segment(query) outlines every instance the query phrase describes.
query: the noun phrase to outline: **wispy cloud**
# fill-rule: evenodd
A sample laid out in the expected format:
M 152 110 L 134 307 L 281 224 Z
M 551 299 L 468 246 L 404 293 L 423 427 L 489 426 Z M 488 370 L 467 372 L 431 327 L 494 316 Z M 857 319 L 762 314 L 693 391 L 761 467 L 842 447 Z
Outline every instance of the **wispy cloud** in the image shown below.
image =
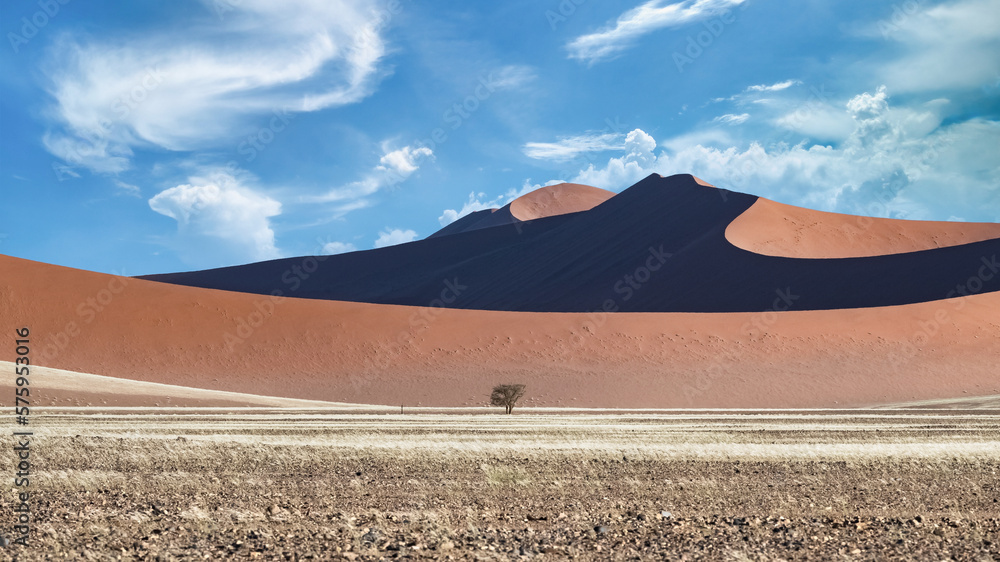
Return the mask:
M 745 92 L 773 92 L 785 90 L 795 85 L 801 84 L 801 82 L 797 80 L 787 80 L 769 85 L 752 85 L 746 88 Z
M 151 145 L 175 151 L 214 146 L 248 118 L 274 111 L 306 112 L 357 102 L 370 94 L 382 73 L 378 65 L 386 49 L 373 16 L 374 0 L 293 0 L 277 3 L 266 0 L 242 0 L 211 26 L 194 25 L 199 20 L 214 15 L 215 0 L 204 0 L 205 13 L 192 13 L 189 21 L 142 30 L 115 40 L 66 35 L 52 45 L 44 68 L 54 105 L 49 112 L 54 118 L 44 140 L 49 151 L 65 161 L 100 172 L 118 172 L 127 168 L 134 148 Z
M 382 148 L 384 153 L 377 165 L 361 179 L 333 189 L 321 195 L 302 197 L 301 201 L 309 203 L 340 203 L 334 210 L 338 215 L 369 206 L 370 202 L 366 198 L 382 190 L 403 182 L 418 170 L 423 161 L 435 157 L 431 148 L 407 146 L 396 149 L 390 149 L 389 142 L 382 142 Z
M 725 114 L 714 118 L 712 121 L 729 125 L 738 125 L 743 123 L 749 119 L 750 115 L 746 113 L 741 114 Z
M 614 57 L 632 46 L 641 37 L 661 29 L 677 27 L 715 16 L 734 6 L 742 4 L 747 0 L 687 0 L 679 2 L 668 2 L 664 0 L 651 0 L 624 13 L 612 24 L 607 25 L 599 31 L 575 38 L 567 46 L 570 58 L 587 62 L 591 64 Z
M 494 88 L 503 90 L 520 88 L 536 80 L 537 78 L 537 70 L 533 67 L 525 65 L 508 65 L 500 68 L 492 78 L 491 84 Z
M 752 103 L 765 103 L 771 100 L 759 98 L 759 94 L 777 92 L 785 90 L 797 85 L 801 85 L 802 81 L 789 79 L 787 80 L 768 85 L 769 84 L 750 85 L 741 92 L 728 97 L 713 98 L 712 102 L 739 101 L 744 101 L 748 100 Z
M 976 90 L 1000 77 L 1000 57 L 996 56 L 1000 49 L 1000 0 L 962 0 L 935 4 L 925 3 L 914 13 L 900 20 L 886 8 L 886 20 L 880 23 L 892 26 L 892 32 L 886 35 L 873 24 L 872 35 L 895 42 L 904 50 L 905 55 L 875 69 L 874 74 L 895 92 L 933 92 L 957 89 Z
M 533 159 L 548 160 L 559 162 L 571 160 L 582 153 L 595 152 L 610 150 L 621 150 L 624 146 L 624 135 L 615 133 L 602 133 L 600 134 L 589 134 L 565 138 L 553 143 L 541 142 L 527 142 L 522 149 L 524 154 Z

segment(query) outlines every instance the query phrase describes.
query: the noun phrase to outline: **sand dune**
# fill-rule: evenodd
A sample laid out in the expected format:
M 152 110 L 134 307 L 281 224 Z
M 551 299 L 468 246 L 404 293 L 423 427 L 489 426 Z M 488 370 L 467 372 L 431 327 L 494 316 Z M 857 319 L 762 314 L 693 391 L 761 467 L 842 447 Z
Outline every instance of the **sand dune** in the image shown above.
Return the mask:
M 336 403 L 310 400 L 265 396 L 243 393 L 210 390 L 167 384 L 141 381 L 35 366 L 29 370 L 31 405 L 35 407 L 55 407 L 68 408 L 83 407 L 112 408 L 116 407 L 169 408 L 229 408 L 233 407 L 250 408 L 271 408 L 350 409 L 359 407 L 354 404 Z M 8 395 L 14 395 L 15 381 L 11 376 L 0 379 L 0 391 Z M 0 372 L 14 372 L 14 363 L 0 360 Z
M 484 404 L 493 383 L 515 381 L 528 384 L 527 406 L 661 408 L 674 407 L 845 407 L 1000 394 L 995 362 L 1000 353 L 1000 292 L 905 306 L 842 310 L 715 314 L 656 313 L 582 314 L 473 311 L 265 297 L 115 277 L 0 256 L 0 314 L 7 330 L 24 324 L 32 329 L 32 360 L 46 367 L 159 383 L 241 393 L 327 401 L 393 405 L 456 406 Z M 13 360 L 13 346 L 2 347 L 0 360 Z
M 518 220 L 527 221 L 553 216 L 586 211 L 591 209 L 613 197 L 616 193 L 606 190 L 581 184 L 563 183 L 539 189 L 520 197 L 509 204 L 511 214 Z
M 319 258 L 293 258 L 204 271 L 147 276 L 154 281 L 267 295 L 275 293 L 302 298 L 420 306 L 435 304 L 451 308 L 537 312 L 590 312 L 596 310 L 631 312 L 764 312 L 774 308 L 777 291 L 795 296 L 783 305 L 796 310 L 824 310 L 910 304 L 940 300 L 971 293 L 1000 291 L 1000 238 L 915 252 L 837 259 L 802 259 L 764 255 L 736 247 L 731 240 L 753 240 L 746 232 L 769 231 L 773 216 L 753 211 L 758 197 L 709 186 L 690 175 L 651 176 L 589 210 L 454 233 L 387 248 Z M 836 226 L 803 230 L 799 238 L 810 237 L 831 256 L 850 254 L 850 239 L 835 236 Z M 928 226 L 908 223 L 896 227 L 901 233 L 913 225 L 915 239 L 933 239 Z M 742 217 L 745 226 L 734 235 L 730 224 Z M 797 217 L 819 217 L 812 211 L 795 211 Z
M 564 183 L 541 188 L 519 197 L 502 208 L 485 210 L 472 213 L 432 234 L 429 238 L 437 237 L 504 225 L 514 225 L 539 219 L 587 211 L 615 196 L 614 192 L 580 184 Z
M 726 230 L 726 239 L 738 247 L 762 255 L 810 259 L 833 258 L 867 257 L 935 249 L 1000 238 L 1000 224 L 898 220 L 857 216 L 817 211 L 791 206 L 760 198 L 753 206 L 733 221 Z

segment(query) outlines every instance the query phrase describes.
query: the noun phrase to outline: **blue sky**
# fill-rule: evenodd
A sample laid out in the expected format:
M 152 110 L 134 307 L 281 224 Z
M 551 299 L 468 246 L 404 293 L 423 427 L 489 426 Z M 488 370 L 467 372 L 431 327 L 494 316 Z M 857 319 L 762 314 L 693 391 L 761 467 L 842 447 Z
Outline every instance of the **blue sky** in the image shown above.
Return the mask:
M 717 0 L 599 2 L 592 0 L 543 0 L 465 3 L 401 0 L 177 0 L 169 2 L 43 0 L 0 4 L 0 174 L 0 253 L 73 267 L 131 275 L 213 267 L 288 256 L 362 250 L 424 237 L 466 212 L 503 204 L 520 194 L 557 181 L 574 181 L 619 191 L 651 173 L 693 173 L 717 185 L 815 209 L 914 219 L 1000 221 L 1000 0 L 929 1 Z

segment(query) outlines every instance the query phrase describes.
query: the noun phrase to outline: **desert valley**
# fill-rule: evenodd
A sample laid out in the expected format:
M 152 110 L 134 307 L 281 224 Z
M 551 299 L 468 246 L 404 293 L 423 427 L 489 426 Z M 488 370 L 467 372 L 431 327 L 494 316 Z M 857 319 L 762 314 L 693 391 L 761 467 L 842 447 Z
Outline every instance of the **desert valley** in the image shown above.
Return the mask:
M 821 213 L 719 188 L 690 175 L 653 176 L 618 194 L 574 183 L 541 188 L 501 208 L 470 214 L 424 240 L 377 250 L 276 260 L 237 267 L 131 278 L 70 269 L 11 257 L 0 257 L 2 316 L 9 325 L 30 327 L 30 393 L 34 488 L 33 533 L 44 549 L 20 551 L 18 560 L 151 558 L 368 559 L 552 557 L 734 560 L 835 558 L 989 559 L 999 556 L 996 474 L 1000 459 L 1000 271 L 1000 224 L 906 221 Z M 489 405 L 490 388 L 503 382 L 527 385 L 512 417 Z M 9 344 L 2 351 L 4 369 L 14 372 L 23 349 Z M 5 397 L 21 386 L 13 375 L 2 380 Z

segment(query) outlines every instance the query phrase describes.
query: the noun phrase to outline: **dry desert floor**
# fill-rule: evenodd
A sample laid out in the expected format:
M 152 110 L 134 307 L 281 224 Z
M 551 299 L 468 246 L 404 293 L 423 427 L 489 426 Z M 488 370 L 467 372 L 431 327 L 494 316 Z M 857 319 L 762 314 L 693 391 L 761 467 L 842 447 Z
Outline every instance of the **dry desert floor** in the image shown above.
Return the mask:
M 846 560 L 1000 560 L 1000 409 L 946 409 L 927 403 L 902 410 L 831 411 L 693 411 L 617 413 L 520 409 L 510 417 L 485 410 L 364 412 L 305 409 L 144 409 L 48 408 L 32 414 L 31 528 L 29 545 L 0 548 L 2 560 L 420 560 Z M 0 517 L 5 538 L 11 529 L 13 486 L 9 483 Z M 11 448 L 4 447 L 5 466 L 13 466 Z

